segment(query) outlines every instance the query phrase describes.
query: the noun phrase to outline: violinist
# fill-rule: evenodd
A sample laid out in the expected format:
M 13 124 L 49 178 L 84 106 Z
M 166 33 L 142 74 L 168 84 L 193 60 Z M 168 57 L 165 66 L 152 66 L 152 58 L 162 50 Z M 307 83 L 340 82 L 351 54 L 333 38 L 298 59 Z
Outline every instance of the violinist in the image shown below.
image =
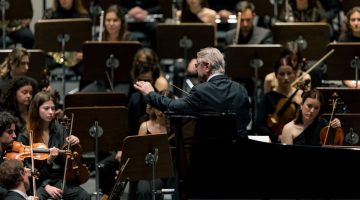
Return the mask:
M 24 167 L 24 165 L 22 161 L 14 159 L 10 159 L 12 160 L 7 160 L 0 164 L 0 184 L 5 187 L 8 191 L 4 197 L 3 199 L 6 200 L 26 200 L 30 199 L 33 200 L 37 200 L 40 198 L 36 197 L 30 197 L 25 193 L 30 189 L 30 185 L 29 176 L 31 175 L 29 169 Z
M 40 168 L 44 165 L 49 166 L 48 171 L 40 171 L 40 179 L 38 185 L 37 193 L 40 199 L 46 199 L 50 198 L 57 199 L 90 199 L 90 195 L 82 188 L 78 185 L 66 184 L 64 192 L 60 189 L 62 184 L 64 171 L 64 164 L 65 160 L 59 154 L 59 150 L 65 143 L 69 142 L 71 146 L 77 145 L 80 141 L 77 137 L 73 135 L 66 137 L 66 129 L 54 119 L 55 113 L 55 101 L 51 94 L 47 92 L 41 91 L 34 96 L 29 108 L 29 122 L 27 126 L 28 130 L 33 130 L 33 143 L 44 143 L 57 150 L 50 152 L 50 158 Z M 18 140 L 27 146 L 29 143 L 29 134 L 21 134 Z
M 278 109 L 284 109 L 289 111 L 289 116 L 278 115 L 280 121 L 283 123 L 277 124 L 280 130 L 282 129 L 281 124 L 286 125 L 285 124 L 293 119 L 290 117 L 289 121 L 284 121 L 290 116 L 295 116 L 296 110 L 301 102 L 301 96 L 302 90 L 298 90 L 290 85 L 295 81 L 296 77 L 296 67 L 293 63 L 290 55 L 286 55 L 280 58 L 276 63 L 274 69 L 275 74 L 278 84 L 273 90 L 265 94 L 259 106 L 257 117 L 255 121 L 255 130 L 257 134 L 262 135 L 268 135 L 273 142 L 278 142 L 278 137 L 281 133 L 281 131 L 276 131 L 270 128 L 268 122 L 269 116 L 273 115 Z M 285 99 L 285 104 L 279 105 L 279 102 L 284 101 Z
M 303 94 L 302 102 L 298 111 L 295 119 L 284 126 L 283 131 L 281 137 L 281 143 L 286 144 L 309 145 L 313 145 L 317 146 L 321 144 L 320 137 L 320 133 L 324 127 L 328 125 L 328 122 L 324 119 L 318 117 L 322 114 L 320 109 L 323 102 L 323 97 L 319 90 L 314 89 Z M 331 128 L 336 128 L 341 127 L 341 123 L 338 118 L 334 118 L 330 124 Z

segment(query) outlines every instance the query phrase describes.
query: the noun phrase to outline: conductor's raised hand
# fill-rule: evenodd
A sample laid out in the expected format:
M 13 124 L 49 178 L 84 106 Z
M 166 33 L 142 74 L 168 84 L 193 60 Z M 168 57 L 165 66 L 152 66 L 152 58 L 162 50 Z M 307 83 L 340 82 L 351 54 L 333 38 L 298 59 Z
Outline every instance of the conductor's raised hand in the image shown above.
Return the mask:
M 154 89 L 150 82 L 141 81 L 137 81 L 134 85 L 135 90 L 136 89 L 144 95 L 150 94 L 149 93 L 154 91 Z

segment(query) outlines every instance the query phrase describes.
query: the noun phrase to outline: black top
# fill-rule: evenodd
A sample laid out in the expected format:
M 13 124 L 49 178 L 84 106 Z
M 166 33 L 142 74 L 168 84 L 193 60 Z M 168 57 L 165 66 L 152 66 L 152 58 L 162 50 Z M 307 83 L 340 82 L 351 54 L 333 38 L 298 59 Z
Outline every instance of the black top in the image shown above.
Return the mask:
M 8 191 L 4 198 L 4 200 L 26 200 L 26 198 L 25 198 L 20 194 L 18 192 L 12 191 Z
M 328 123 L 325 119 L 319 118 L 321 119 L 314 120 L 314 122 L 310 125 L 298 136 L 293 140 L 293 144 L 296 145 L 306 145 L 317 146 L 321 145 L 320 140 L 320 135 L 321 129 L 328 125 Z

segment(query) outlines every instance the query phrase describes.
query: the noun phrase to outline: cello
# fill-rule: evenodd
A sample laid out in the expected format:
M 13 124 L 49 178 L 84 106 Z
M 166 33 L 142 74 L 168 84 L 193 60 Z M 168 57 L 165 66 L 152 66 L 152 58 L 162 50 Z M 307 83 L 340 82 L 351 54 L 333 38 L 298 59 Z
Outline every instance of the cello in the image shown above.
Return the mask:
M 343 145 L 344 137 L 344 133 L 341 127 L 333 128 L 332 129 L 330 125 L 334 118 L 334 115 L 337 104 L 339 99 L 337 94 L 335 92 L 333 95 L 332 106 L 333 106 L 331 115 L 328 126 L 325 126 L 325 127 L 321 129 L 320 135 L 320 139 L 321 143 L 323 146 L 330 145 Z

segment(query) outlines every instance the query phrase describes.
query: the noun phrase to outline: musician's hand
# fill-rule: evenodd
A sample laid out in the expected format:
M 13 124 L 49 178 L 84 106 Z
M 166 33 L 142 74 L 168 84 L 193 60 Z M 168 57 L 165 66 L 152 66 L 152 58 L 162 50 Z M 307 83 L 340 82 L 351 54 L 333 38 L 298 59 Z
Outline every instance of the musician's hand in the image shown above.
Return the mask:
M 341 126 L 341 121 L 337 118 L 336 118 L 332 120 L 330 124 L 331 128 L 340 128 Z
M 148 11 L 141 8 L 142 7 L 137 6 L 129 10 L 127 14 L 135 19 L 135 21 L 144 21 L 147 15 L 148 15 Z
M 30 199 L 33 200 L 39 200 L 39 197 L 37 196 L 33 197 L 35 196 L 30 196 Z
M 64 115 L 64 111 L 61 109 L 57 109 L 55 112 L 55 118 L 58 119 L 63 119 Z
M 115 156 L 115 161 L 116 159 L 119 163 L 121 161 L 122 151 L 117 151 L 116 155 Z
M 137 81 L 134 85 L 135 89 L 139 90 L 143 95 L 145 95 L 149 94 L 149 93 L 154 91 L 154 89 L 150 82 L 141 81 Z
M 53 148 L 49 148 L 49 157 L 48 155 L 47 162 L 48 164 L 52 164 L 52 163 L 59 154 L 59 149 L 55 147 L 51 147 Z
M 223 9 L 221 10 L 218 11 L 219 18 L 220 16 L 221 21 L 226 22 L 227 22 L 227 19 L 228 21 L 230 14 L 231 16 L 231 12 L 225 9 Z
M 53 186 L 50 186 L 49 184 L 45 186 L 45 190 L 52 198 L 56 199 L 60 199 L 62 198 L 62 194 L 63 194 L 62 190 Z
M 69 142 L 71 146 L 75 145 L 80 143 L 80 142 L 79 138 L 73 135 L 71 135 L 65 139 L 67 140 L 65 141 Z
M 42 91 L 47 92 L 49 92 L 50 93 L 52 89 L 53 88 L 49 85 L 47 86 L 42 88 Z

